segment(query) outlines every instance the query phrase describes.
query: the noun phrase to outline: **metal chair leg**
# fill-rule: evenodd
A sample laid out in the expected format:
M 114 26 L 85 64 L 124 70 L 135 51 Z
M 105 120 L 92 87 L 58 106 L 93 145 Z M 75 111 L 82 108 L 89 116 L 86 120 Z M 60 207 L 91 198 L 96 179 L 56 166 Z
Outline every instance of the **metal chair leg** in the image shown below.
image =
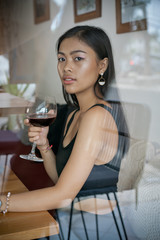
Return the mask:
M 97 240 L 99 240 L 99 233 L 98 220 L 98 215 L 99 214 L 95 213 L 95 217 L 96 227 L 96 232 Z M 96 199 L 96 195 L 94 195 L 95 201 Z M 96 205 L 95 206 L 96 208 Z
M 74 200 L 73 200 L 71 204 L 70 216 L 69 223 L 68 236 L 68 238 L 66 239 L 70 240 L 71 231 L 72 221 L 73 210 Z
M 120 240 L 122 240 L 122 238 L 118 225 L 114 211 L 110 201 L 110 198 L 108 193 L 106 193 L 109 203 L 110 207 L 112 211 L 112 215 L 116 226 L 117 230 Z
M 89 240 L 88 234 L 87 231 L 85 220 L 83 215 L 83 211 L 81 210 L 80 211 L 81 215 L 84 228 L 85 233 L 86 235 L 86 239 Z M 80 203 L 80 199 L 78 197 L 79 205 Z M 79 208 L 81 209 L 81 207 Z
M 98 228 L 99 230 L 98 225 L 98 216 L 99 215 L 95 214 L 96 226 L 96 232 L 97 240 L 99 240 L 99 231 Z
M 64 236 L 61 223 L 58 212 L 58 210 L 56 210 L 56 217 L 58 221 L 59 225 L 59 232 L 58 236 L 60 240 L 64 240 Z
M 112 211 L 112 214 L 116 227 L 120 240 L 122 240 L 121 232 L 120 231 L 116 217 L 114 212 L 113 207 L 111 203 L 110 198 L 108 193 L 106 193 L 109 204 Z M 118 201 L 117 197 L 115 193 L 113 193 L 116 201 L 117 207 L 121 222 L 124 233 L 126 240 L 128 240 L 128 239 L 124 223 L 121 212 Z M 72 221 L 73 213 L 74 199 L 71 204 L 70 214 L 69 223 L 68 234 L 68 238 L 66 239 L 70 240 L 71 233 Z M 85 233 L 86 235 L 86 239 L 89 240 L 89 239 L 88 235 L 85 221 L 84 217 L 83 212 L 84 211 L 80 210 L 81 215 Z M 99 240 L 98 222 L 98 216 L 99 215 L 95 214 L 96 228 L 97 240 Z M 57 218 L 59 223 L 61 235 L 62 235 L 62 239 L 60 235 L 59 237 L 60 239 L 64 240 L 64 237 L 63 233 L 62 228 L 59 217 L 57 212 Z M 79 203 L 80 203 L 80 199 L 78 198 Z M 95 197 L 96 199 L 96 196 Z
M 128 240 L 128 239 L 125 227 L 124 223 L 121 212 L 118 200 L 115 192 L 113 193 L 116 201 L 117 207 L 119 214 L 122 226 L 126 240 Z

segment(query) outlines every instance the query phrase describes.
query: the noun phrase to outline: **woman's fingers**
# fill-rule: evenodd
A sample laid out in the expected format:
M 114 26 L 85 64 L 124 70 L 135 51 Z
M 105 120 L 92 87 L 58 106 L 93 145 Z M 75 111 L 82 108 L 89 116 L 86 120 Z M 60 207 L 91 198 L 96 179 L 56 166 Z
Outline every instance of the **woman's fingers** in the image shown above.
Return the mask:
M 47 141 L 47 138 L 46 137 L 42 137 L 39 135 L 35 135 L 37 136 L 33 136 L 29 137 L 29 141 L 32 142 L 34 142 L 38 145 L 45 145 Z
M 30 126 L 29 120 L 28 119 L 24 119 L 24 123 L 26 126 Z
M 36 132 L 41 133 L 43 130 L 43 128 L 39 127 L 35 127 L 32 125 L 31 124 L 28 130 L 30 132 Z
M 29 137 L 29 141 L 31 142 L 35 142 L 35 144 L 38 139 L 39 141 L 39 136 L 35 136 L 37 137 Z
M 53 109 L 49 110 L 48 114 L 49 113 L 50 114 L 54 114 L 54 110 Z
M 29 131 L 28 133 L 29 141 L 31 142 L 35 142 L 40 139 L 41 136 L 41 132 L 33 131 Z M 43 139 L 44 138 L 41 139 L 42 141 Z
M 42 128 L 35 127 L 31 126 L 28 130 L 28 134 L 29 140 L 33 141 L 38 140 L 43 130 Z
M 40 128 L 42 127 L 35 127 L 31 125 L 30 126 L 28 130 L 28 135 L 30 143 L 31 142 L 35 142 L 40 145 L 42 145 L 46 142 L 48 130 L 48 127 Z

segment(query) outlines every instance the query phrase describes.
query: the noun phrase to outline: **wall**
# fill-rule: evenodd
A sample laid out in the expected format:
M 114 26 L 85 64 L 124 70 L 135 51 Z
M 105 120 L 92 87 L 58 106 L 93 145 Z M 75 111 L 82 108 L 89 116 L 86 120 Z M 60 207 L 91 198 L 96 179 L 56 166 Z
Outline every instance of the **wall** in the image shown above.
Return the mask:
M 160 88 L 160 77 L 158 75 L 158 86 L 156 82 L 154 87 L 154 75 L 155 73 L 151 71 L 147 73 L 145 72 L 149 70 L 149 66 L 147 59 L 150 54 L 148 50 L 148 31 L 143 31 L 121 34 L 116 34 L 116 24 L 115 5 L 115 1 L 111 0 L 102 0 L 102 16 L 103 17 L 82 22 L 76 24 L 74 23 L 73 4 L 73 0 L 68 0 L 65 9 L 60 26 L 55 32 L 51 34 L 51 38 L 55 38 L 53 44 L 59 35 L 69 28 L 75 25 L 85 24 L 89 24 L 101 27 L 106 31 L 110 38 L 112 45 L 114 58 L 115 62 L 115 66 L 120 95 L 120 96 L 123 101 L 139 103 L 143 104 L 148 106 L 150 113 L 150 119 L 144 119 L 144 121 L 151 121 L 146 125 L 151 126 L 145 131 L 148 131 L 148 136 L 149 140 L 154 141 L 160 141 L 160 125 L 159 127 L 160 114 L 158 108 L 158 102 L 160 102 L 160 96 L 159 92 Z M 138 50 L 140 55 L 144 56 L 145 64 L 141 64 L 140 75 L 137 68 L 135 72 L 133 70 L 133 76 L 125 76 L 123 73 L 123 64 L 120 64 L 126 56 L 126 52 L 129 54 L 126 49 L 133 48 L 133 44 L 135 41 L 137 44 L 137 49 L 135 54 L 131 55 L 131 57 L 134 57 Z M 58 100 L 61 93 L 61 87 L 59 83 L 59 79 L 56 70 L 56 57 L 53 53 L 50 57 L 48 61 L 52 67 L 50 67 L 50 71 L 48 74 L 48 79 L 46 82 L 46 92 L 52 92 L 51 85 L 54 81 L 54 86 L 53 91 Z M 42 81 L 39 87 L 39 91 L 45 90 Z M 142 82 L 138 81 L 139 75 L 142 77 Z M 149 82 L 147 76 L 153 80 L 152 83 Z M 122 83 L 121 79 L 126 79 L 126 81 Z M 138 74 L 134 74 L 137 70 Z M 131 83 L 128 86 L 127 82 Z M 113 98 L 113 93 L 110 98 Z M 155 10 L 154 8 L 154 13 L 156 13 Z M 147 82 L 143 81 L 143 77 L 145 81 Z
M 31 0 L 26 1 L 22 0 L 20 7 L 16 7 L 15 14 L 14 16 L 18 23 L 17 30 L 17 35 L 10 52 L 13 57 L 13 62 L 15 65 L 15 55 L 12 55 L 14 51 L 18 52 L 23 55 L 23 58 L 20 57 L 17 61 L 17 72 L 15 75 L 15 80 L 22 81 L 26 80 L 37 83 L 37 92 L 45 95 L 48 94 L 55 95 L 58 102 L 64 102 L 61 89 L 61 84 L 57 72 L 57 60 L 55 48 L 57 38 L 67 29 L 76 25 L 85 24 L 98 26 L 103 28 L 110 38 L 112 45 L 117 79 L 118 85 L 114 83 L 109 94 L 109 98 L 114 98 L 114 90 L 118 87 L 122 101 L 141 103 L 147 105 L 150 111 L 151 119 L 150 117 L 149 140 L 156 141 L 160 141 L 160 135 L 159 137 L 160 128 L 159 124 L 160 116 L 158 106 L 158 102 L 160 102 L 160 96 L 159 92 L 160 88 L 160 71 L 154 69 L 153 64 L 156 59 L 156 64 L 159 64 L 160 54 L 160 48 L 156 47 L 159 43 L 158 37 L 153 38 L 155 28 L 150 28 L 150 23 L 148 20 L 148 30 L 146 31 L 133 32 L 121 34 L 116 34 L 116 21 L 115 0 L 102 0 L 102 17 L 74 24 L 73 0 L 66 1 L 63 13 L 59 23 L 57 22 L 55 31 L 51 31 L 50 27 L 56 16 L 62 9 L 58 6 L 54 0 L 50 0 L 50 6 L 51 20 L 38 24 L 34 25 L 33 12 L 33 1 Z M 155 19 L 159 14 L 157 12 L 159 1 L 157 0 L 153 0 L 149 3 L 154 3 L 154 7 L 150 5 L 149 12 L 151 15 L 151 21 L 153 18 L 153 10 Z M 157 55 L 154 59 L 151 47 L 153 44 L 157 44 L 154 48 Z M 13 0 L 16 2 L 20 4 L 20 0 Z M 159 18 L 157 24 L 159 28 Z M 56 1 L 60 4 L 61 1 Z M 15 69 L 14 65 L 12 68 Z

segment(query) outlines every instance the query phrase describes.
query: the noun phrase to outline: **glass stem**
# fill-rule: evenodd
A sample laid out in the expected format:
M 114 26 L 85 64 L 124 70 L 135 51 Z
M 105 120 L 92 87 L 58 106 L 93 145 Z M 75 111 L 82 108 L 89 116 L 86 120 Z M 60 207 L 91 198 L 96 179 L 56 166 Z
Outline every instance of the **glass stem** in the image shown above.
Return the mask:
M 33 141 L 31 152 L 31 154 L 35 154 L 36 143 L 34 142 Z

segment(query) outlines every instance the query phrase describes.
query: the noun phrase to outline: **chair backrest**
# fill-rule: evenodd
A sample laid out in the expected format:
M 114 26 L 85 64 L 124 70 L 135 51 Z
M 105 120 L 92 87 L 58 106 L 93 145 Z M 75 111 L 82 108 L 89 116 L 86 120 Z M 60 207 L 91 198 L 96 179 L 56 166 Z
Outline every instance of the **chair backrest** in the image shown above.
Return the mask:
M 120 169 L 121 161 L 125 154 L 128 152 L 130 139 L 129 131 L 127 122 L 125 118 L 125 116 L 122 105 L 120 102 L 121 101 L 107 101 L 111 104 L 112 108 L 112 115 L 117 125 L 118 130 L 119 134 L 119 138 L 118 149 L 116 154 L 114 158 L 107 164 L 105 165 L 117 171 L 121 170 Z
M 130 148 L 130 143 L 134 141 L 146 140 L 148 138 L 148 134 L 150 122 L 150 113 L 148 107 L 141 104 L 133 103 L 122 102 L 118 101 L 114 101 L 108 100 L 108 102 L 112 104 L 113 109 L 112 113 L 117 125 L 119 133 L 119 141 L 118 150 L 116 156 L 115 155 L 114 159 L 107 165 L 119 171 L 121 163 L 121 159 L 123 158 Z
M 127 123 L 128 129 L 129 129 L 130 141 L 130 145 L 127 153 L 122 159 L 120 168 L 118 184 L 117 183 L 118 191 L 120 191 L 136 188 L 137 187 L 143 173 L 147 148 L 148 136 L 150 124 L 150 111 L 148 107 L 148 106 L 142 104 L 132 103 L 124 103 L 123 101 L 122 105 Z
M 122 102 L 122 105 L 126 120 L 129 131 L 130 137 L 131 138 L 139 140 L 144 140 L 148 139 L 148 136 L 150 124 L 150 111 L 148 106 L 143 104 L 137 103 Z
M 118 150 L 116 155 L 111 162 L 105 165 L 119 172 L 119 180 L 118 184 L 119 190 L 127 189 L 133 187 L 138 181 L 138 177 L 142 174 L 146 150 L 146 142 L 148 135 L 149 128 L 150 122 L 150 114 L 149 109 L 145 106 L 141 104 L 121 102 L 119 101 L 107 101 L 111 103 L 114 109 L 113 113 L 118 127 L 119 135 L 119 141 Z M 48 136 L 50 143 L 54 145 L 54 149 L 55 155 L 58 148 L 60 136 L 63 130 L 67 115 L 74 109 L 65 105 L 58 105 L 58 112 L 56 120 L 50 128 L 49 134 Z

